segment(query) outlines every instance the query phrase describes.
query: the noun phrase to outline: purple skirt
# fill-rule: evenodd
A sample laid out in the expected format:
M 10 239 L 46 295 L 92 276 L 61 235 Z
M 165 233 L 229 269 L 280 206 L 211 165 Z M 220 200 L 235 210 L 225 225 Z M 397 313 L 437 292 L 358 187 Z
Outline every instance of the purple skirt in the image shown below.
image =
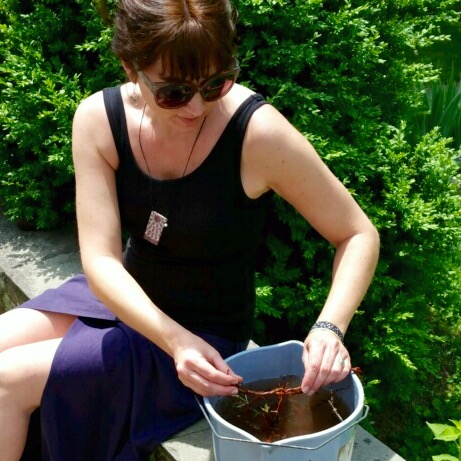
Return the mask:
M 56 353 L 42 399 L 40 412 L 42 456 L 42 461 L 135 461 L 148 460 L 155 447 L 173 435 L 201 418 L 201 413 L 196 401 L 194 393 L 179 381 L 172 358 L 147 339 L 120 321 L 98 300 L 91 294 L 84 276 L 79 275 L 56 289 L 49 290 L 20 306 L 40 310 L 73 314 L 79 316 L 62 341 Z M 211 334 L 194 332 L 215 347 L 224 358 L 245 349 L 248 343 L 235 343 Z

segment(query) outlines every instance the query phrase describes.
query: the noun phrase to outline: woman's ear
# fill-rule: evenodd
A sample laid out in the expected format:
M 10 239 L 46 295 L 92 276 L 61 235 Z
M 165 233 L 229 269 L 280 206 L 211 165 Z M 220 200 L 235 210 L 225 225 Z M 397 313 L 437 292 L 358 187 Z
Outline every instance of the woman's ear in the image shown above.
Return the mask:
M 134 83 L 137 83 L 137 73 L 134 68 L 132 64 L 124 60 L 122 60 L 122 65 L 130 81 Z

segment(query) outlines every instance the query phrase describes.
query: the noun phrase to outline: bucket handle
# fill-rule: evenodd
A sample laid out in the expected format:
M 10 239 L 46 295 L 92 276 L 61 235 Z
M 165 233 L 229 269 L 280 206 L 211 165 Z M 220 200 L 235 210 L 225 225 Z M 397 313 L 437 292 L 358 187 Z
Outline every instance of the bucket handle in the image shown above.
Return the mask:
M 318 445 L 314 447 L 306 447 L 295 445 L 288 444 L 281 445 L 273 443 L 258 441 L 248 440 L 231 437 L 222 436 L 217 433 L 213 425 L 205 408 L 202 404 L 196 395 L 196 399 L 198 404 L 214 435 L 221 440 L 237 442 L 260 445 L 265 447 L 269 446 L 305 450 L 310 450 L 312 451 L 317 450 L 329 443 L 340 435 L 349 430 L 354 426 L 358 424 L 365 419 L 368 415 L 369 411 L 369 405 L 364 405 L 362 416 L 356 422 L 355 420 L 353 424 L 346 427 L 325 441 Z

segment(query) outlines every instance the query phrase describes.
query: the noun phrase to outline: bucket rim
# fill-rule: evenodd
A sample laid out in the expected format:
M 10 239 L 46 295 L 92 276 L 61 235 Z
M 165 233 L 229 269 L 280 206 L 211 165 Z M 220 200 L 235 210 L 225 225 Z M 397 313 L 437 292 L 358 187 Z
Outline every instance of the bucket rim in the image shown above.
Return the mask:
M 246 431 L 230 423 L 219 415 L 212 404 L 209 397 L 203 397 L 203 404 L 207 411 L 217 422 L 248 440 L 264 443 L 264 445 L 271 445 L 282 446 L 285 444 L 296 444 L 296 442 L 310 440 L 330 435 L 349 426 L 353 427 L 355 421 L 361 417 L 365 403 L 364 392 L 363 387 L 360 380 L 352 370 L 351 372 L 343 381 L 350 377 L 358 392 L 357 405 L 349 416 L 339 423 L 327 429 L 313 433 L 282 439 L 275 442 L 263 442 L 259 439 Z M 264 346 L 246 350 L 233 355 L 225 360 L 229 363 L 233 360 L 248 354 L 276 348 L 287 347 L 294 345 L 303 348 L 305 344 L 296 340 L 290 340 L 281 343 Z M 209 424 L 213 424 L 213 420 L 209 420 Z
M 301 348 L 301 352 L 304 345 L 301 341 L 297 340 L 290 340 L 279 343 L 262 346 L 259 346 L 247 349 L 232 355 L 226 358 L 224 362 L 229 363 L 236 359 L 240 358 L 242 356 L 247 355 L 251 353 L 261 353 L 261 352 L 273 349 L 279 349 L 283 347 L 297 346 Z

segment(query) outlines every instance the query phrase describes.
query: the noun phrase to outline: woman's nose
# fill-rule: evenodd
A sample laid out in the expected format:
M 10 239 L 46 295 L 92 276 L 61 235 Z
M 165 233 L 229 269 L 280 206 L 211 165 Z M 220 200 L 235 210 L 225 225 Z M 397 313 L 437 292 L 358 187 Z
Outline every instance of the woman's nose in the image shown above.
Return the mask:
M 200 93 L 198 92 L 197 92 L 186 106 L 192 116 L 201 116 L 204 111 L 204 102 Z

